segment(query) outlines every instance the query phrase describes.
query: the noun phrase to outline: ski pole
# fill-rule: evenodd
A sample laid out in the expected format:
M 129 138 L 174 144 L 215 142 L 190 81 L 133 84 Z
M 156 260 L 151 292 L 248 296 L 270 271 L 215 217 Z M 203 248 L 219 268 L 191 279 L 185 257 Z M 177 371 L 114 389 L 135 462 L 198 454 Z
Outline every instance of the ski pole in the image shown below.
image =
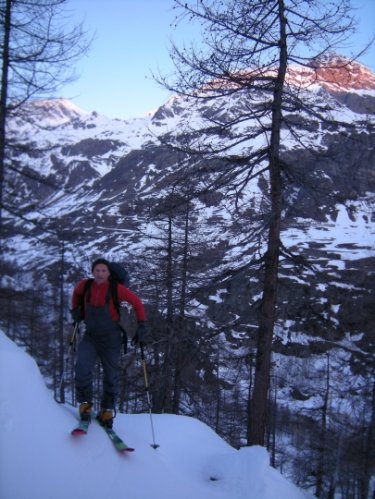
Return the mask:
M 69 344 L 68 352 L 63 365 L 63 369 L 60 380 L 59 387 L 59 392 L 60 396 L 61 394 L 63 383 L 65 377 L 66 367 L 68 363 L 74 343 L 79 323 L 75 321 L 73 331 L 70 339 Z M 61 401 L 61 396 L 60 398 L 60 403 Z
M 156 449 L 160 446 L 159 445 L 155 443 L 155 435 L 153 422 L 151 406 L 149 390 L 149 385 L 148 381 L 147 368 L 144 353 L 144 347 L 143 342 L 140 342 L 141 355 L 143 370 L 144 381 L 146 394 L 147 394 L 147 399 L 149 410 L 150 419 L 153 442 L 154 443 L 150 445 L 155 449 Z

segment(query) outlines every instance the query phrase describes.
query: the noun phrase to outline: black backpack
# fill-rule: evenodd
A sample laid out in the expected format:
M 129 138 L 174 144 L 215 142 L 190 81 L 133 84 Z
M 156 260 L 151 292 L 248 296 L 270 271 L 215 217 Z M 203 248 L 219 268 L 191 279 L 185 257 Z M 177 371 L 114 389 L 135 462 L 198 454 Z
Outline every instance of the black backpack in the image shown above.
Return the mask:
M 129 287 L 130 283 L 130 277 L 128 272 L 121 264 L 114 262 L 110 262 L 109 265 L 109 269 L 111 274 L 110 277 L 110 281 L 115 282 L 122 284 L 127 287 Z

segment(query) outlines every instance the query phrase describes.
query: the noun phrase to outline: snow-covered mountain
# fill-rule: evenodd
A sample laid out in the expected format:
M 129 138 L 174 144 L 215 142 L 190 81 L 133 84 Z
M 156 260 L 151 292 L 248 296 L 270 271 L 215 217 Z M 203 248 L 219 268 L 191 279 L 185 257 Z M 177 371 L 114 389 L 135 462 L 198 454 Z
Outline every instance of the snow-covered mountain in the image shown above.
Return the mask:
M 268 183 L 265 173 L 238 190 L 225 183 L 210 190 L 210 177 L 197 179 L 192 174 L 200 159 L 167 145 L 174 134 L 185 132 L 191 139 L 208 118 L 218 123 L 217 129 L 199 133 L 199 138 L 214 148 L 225 142 L 238 154 L 264 146 L 260 136 L 240 145 L 219 126 L 225 116 L 238 116 L 253 101 L 243 92 L 215 101 L 173 97 L 152 115 L 132 120 L 112 120 L 93 112 L 89 114 L 62 100 L 30 103 L 22 116 L 14 117 L 9 123 L 12 163 L 8 173 L 5 203 L 10 208 L 4 240 L 4 267 L 1 280 L 7 291 L 4 300 L 16 300 L 21 290 L 39 288 L 52 297 L 62 268 L 67 297 L 75 281 L 89 271 L 91 258 L 101 255 L 128 263 L 134 288 L 144 296 L 155 331 L 160 325 L 167 309 L 165 257 L 169 222 L 172 228 L 175 247 L 182 246 L 189 190 L 200 190 L 189 206 L 189 291 L 185 311 L 195 338 L 216 338 L 218 345 L 209 374 L 204 366 L 187 366 L 185 377 L 190 384 L 193 375 L 208 384 L 214 374 L 229 401 L 236 392 L 245 402 L 252 370 L 249 353 L 254 346 L 262 272 L 252 263 L 264 253 L 264 236 L 257 231 L 268 211 Z M 341 449 L 342 475 L 351 462 L 345 452 L 361 424 L 370 425 L 373 365 L 375 226 L 375 134 L 375 74 L 355 63 L 340 69 L 315 72 L 313 68 L 289 69 L 288 83 L 325 109 L 325 120 L 319 120 L 294 107 L 286 115 L 294 130 L 282 129 L 283 160 L 293 168 L 285 170 L 285 204 L 282 235 L 283 255 L 281 265 L 278 310 L 274 345 L 272 390 L 278 407 L 277 417 L 290 426 L 278 433 L 279 442 L 296 449 L 294 455 L 276 454 L 286 473 L 309 461 L 301 479 L 315 476 L 319 459 L 314 442 L 321 430 L 310 421 L 321 421 L 323 408 L 340 445 L 332 438 L 332 447 Z M 223 164 L 214 154 L 204 164 L 213 179 L 220 172 Z M 175 254 L 176 300 L 183 257 Z M 299 443 L 306 437 L 315 459 L 306 458 L 306 446 Z M 11 326 L 8 314 L 3 316 L 9 330 L 23 333 L 21 326 Z M 237 127 L 251 134 L 252 124 L 250 119 Z M 217 367 L 219 355 L 234 360 Z M 241 446 L 246 434 L 244 426 L 236 438 Z M 334 459 L 326 469 L 335 473 Z M 187 403 L 184 412 L 195 410 Z M 227 420 L 223 432 L 229 432 Z M 341 436 L 348 431 L 348 440 Z
M 9 136 L 15 145 L 11 166 L 29 174 L 30 178 L 17 176 L 10 169 L 8 204 L 30 221 L 37 221 L 39 225 L 16 221 L 20 234 L 10 228 L 8 244 L 9 257 L 17 247 L 16 258 L 23 271 L 25 266 L 43 269 L 59 258 L 58 253 L 49 249 L 62 238 L 55 234 L 64 232 L 69 241 L 69 249 L 75 254 L 66 258 L 86 266 L 92 255 L 105 253 L 129 260 L 134 253 L 135 264 L 144 250 L 143 241 L 151 238 L 157 229 L 151 213 L 170 195 L 173 185 L 187 173 L 186 158 L 164 144 L 172 133 L 203 121 L 205 114 L 230 112 L 237 106 L 243 105 L 241 94 L 231 101 L 226 97 L 226 108 L 220 100 L 216 107 L 210 102 L 195 102 L 187 98 L 172 98 L 152 115 L 127 121 L 109 119 L 94 112 L 90 114 L 63 100 L 30 103 L 23 116 L 10 121 Z M 291 110 L 291 115 L 310 150 L 299 146 L 296 138 L 284 131 L 283 144 L 286 159 L 295 165 L 292 174 L 301 178 L 301 184 L 294 180 L 287 185 L 283 240 L 287 249 L 307 258 L 313 267 L 322 269 L 326 277 L 339 271 L 341 286 L 355 286 L 352 279 L 353 267 L 360 266 L 361 270 L 374 255 L 374 148 L 375 76 L 361 65 L 353 64 L 340 70 L 319 71 L 313 82 L 314 71 L 290 69 L 288 77 L 294 84 L 308 88 L 313 98 L 327 102 L 327 115 L 337 117 L 344 122 L 358 125 L 353 131 L 337 126 L 318 124 L 303 114 Z M 241 213 L 235 214 L 233 199 L 224 187 L 194 201 L 195 218 L 194 229 L 199 235 L 199 245 L 226 246 L 219 255 L 224 267 L 231 267 L 248 226 L 246 209 L 262 212 L 266 209 L 266 182 L 261 177 L 242 193 Z M 252 253 L 250 242 L 246 251 L 240 250 L 244 256 L 234 267 L 245 265 Z M 30 261 L 30 250 L 33 246 L 35 258 Z M 35 181 L 40 177 L 45 180 L 44 185 Z M 289 267 L 286 263 L 283 273 L 287 276 Z M 338 307 L 336 316 L 346 312 Z M 259 141 L 250 147 L 260 146 Z

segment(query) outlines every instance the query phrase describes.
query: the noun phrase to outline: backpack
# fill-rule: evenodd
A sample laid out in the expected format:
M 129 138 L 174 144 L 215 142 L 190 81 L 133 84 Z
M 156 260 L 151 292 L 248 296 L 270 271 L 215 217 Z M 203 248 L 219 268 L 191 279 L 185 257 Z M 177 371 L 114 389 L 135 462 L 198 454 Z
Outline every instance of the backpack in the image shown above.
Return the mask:
M 110 280 L 125 285 L 123 286 L 129 287 L 130 281 L 130 277 L 128 272 L 121 264 L 114 262 L 110 262 L 109 265 L 109 269 L 111 273 Z

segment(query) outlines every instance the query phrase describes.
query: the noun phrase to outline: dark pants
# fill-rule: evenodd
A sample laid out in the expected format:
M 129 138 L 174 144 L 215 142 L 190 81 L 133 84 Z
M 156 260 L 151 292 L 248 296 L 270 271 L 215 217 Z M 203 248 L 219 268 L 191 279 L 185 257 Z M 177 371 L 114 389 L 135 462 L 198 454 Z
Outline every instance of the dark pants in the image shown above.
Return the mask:
M 79 343 L 75 373 L 75 379 L 76 393 L 78 402 L 92 402 L 93 396 L 93 369 L 98 358 L 100 359 L 103 370 L 103 392 L 101 400 L 101 408 L 114 408 L 119 384 L 119 361 L 122 341 L 121 330 L 117 323 L 111 319 L 108 306 L 97 308 L 86 305 L 86 331 L 80 345 Z

